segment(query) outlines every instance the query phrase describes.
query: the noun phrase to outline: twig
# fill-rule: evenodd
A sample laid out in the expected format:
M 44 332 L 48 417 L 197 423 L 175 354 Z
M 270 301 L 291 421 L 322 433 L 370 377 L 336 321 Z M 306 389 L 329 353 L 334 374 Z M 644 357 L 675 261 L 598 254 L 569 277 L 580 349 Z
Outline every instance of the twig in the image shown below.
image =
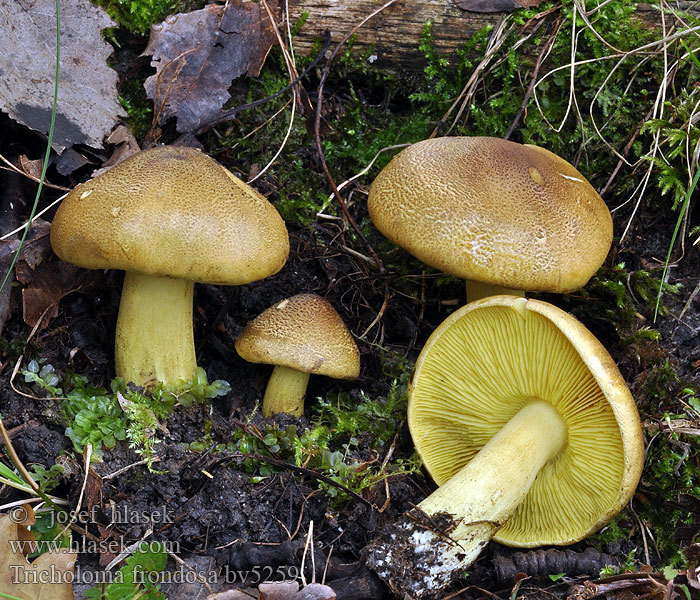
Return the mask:
M 169 551 L 167 553 L 170 558 L 171 558 L 178 564 L 182 567 L 184 567 L 190 572 L 194 574 L 196 580 L 203 585 L 204 585 L 210 594 L 213 594 L 213 590 L 208 581 L 205 575 L 190 565 L 175 554 Z
M 314 522 L 312 518 L 309 523 L 309 529 L 306 538 L 301 562 L 300 573 L 302 580 L 303 587 L 306 587 L 307 584 L 304 572 L 305 567 L 306 556 L 310 545 L 312 549 L 311 553 L 312 567 L 312 583 L 315 583 L 315 553 L 313 549 L 313 534 Z
M 560 15 L 556 21 L 554 30 L 538 55 L 531 79 L 528 87 L 518 110 L 509 129 L 503 139 L 508 140 L 519 123 L 532 94 L 544 57 L 548 54 L 551 49 L 561 27 L 563 19 Z
M 505 30 L 508 23 L 508 16 L 500 19 L 493 33 L 490 37 L 483 58 L 475 68 L 460 94 L 455 100 L 440 120 L 435 128 L 429 137 L 433 138 L 440 133 L 442 128 L 446 122 L 448 117 L 457 106 L 461 105 L 446 134 L 454 127 L 468 105 L 480 80 L 482 73 L 505 41 L 510 33 L 510 29 L 506 32 Z
M 339 191 L 368 172 L 382 153 L 388 151 L 405 148 L 411 144 L 403 143 L 405 144 L 398 144 L 385 147 L 379 150 L 368 164 L 359 172 L 350 178 L 346 180 L 337 186 L 337 190 Z M 327 200 L 332 201 L 335 197 L 335 193 L 332 193 Z M 320 212 L 316 215 L 319 216 L 330 217 L 329 215 L 325 215 Z
M 622 153 L 623 158 L 619 159 L 615 167 L 611 173 L 605 185 L 600 191 L 600 195 L 604 196 L 614 180 L 628 155 L 634 142 L 639 134 L 643 125 L 651 116 L 651 109 L 640 123 L 639 123 L 634 132 L 625 146 Z
M 22 462 L 19 458 L 6 430 L 2 418 L 0 418 L 0 433 L 8 455 L 22 477 L 30 486 L 34 492 L 41 493 L 40 487 L 31 476 Z
M 8 160 L 0 153 L 0 160 L 9 167 L 0 167 L 0 168 L 17 173 L 39 184 L 40 179 L 26 172 L 19 168 Z M 70 189 L 63 186 L 52 184 L 44 180 L 43 186 L 63 191 L 70 191 Z
M 609 578 L 605 580 L 595 583 L 591 581 L 587 581 L 582 585 L 573 586 L 569 592 L 568 597 L 569 600 L 591 600 L 598 597 L 619 592 L 633 588 L 641 587 L 655 589 L 662 585 L 661 581 L 662 577 L 654 574 L 632 573 Z
M 140 547 L 141 543 L 151 536 L 153 532 L 151 528 L 148 528 L 144 535 L 138 540 L 128 546 L 123 550 L 111 561 L 104 567 L 104 571 L 109 571 L 122 561 L 125 558 L 130 555 Z
M 374 259 L 380 274 L 384 273 L 383 263 L 348 210 L 347 205 L 334 181 L 327 164 L 321 142 L 321 111 L 323 103 L 323 91 L 325 82 L 330 72 L 330 67 L 336 55 L 348 39 L 358 31 L 361 27 L 378 14 L 396 2 L 398 0 L 390 0 L 366 17 L 346 34 L 337 45 L 329 57 L 322 71 L 318 87 L 314 128 L 316 147 L 319 160 L 327 180 L 346 220 L 366 247 Z M 364 338 L 367 334 L 382 318 L 388 305 L 389 297 L 389 290 L 388 281 L 384 280 L 384 300 L 375 318 L 369 326 L 359 338 Z
M 70 528 L 74 525 L 77 519 L 83 499 L 89 476 L 90 464 L 93 451 L 93 447 L 91 442 L 87 442 L 84 454 L 85 472 L 78 499 L 73 513 L 71 513 L 71 518 L 64 528 L 54 537 L 54 540 L 58 539 Z
M 202 124 L 193 134 L 198 135 L 215 126 L 230 120 L 240 112 L 257 107 L 286 93 L 304 78 L 311 71 L 315 68 L 324 56 L 330 45 L 331 39 L 329 32 L 325 32 L 323 44 L 318 54 L 299 76 L 283 88 L 268 96 L 243 105 L 238 106 L 224 112 L 218 116 Z
M 34 215 L 31 220 L 26 222 L 20 226 L 13 230 L 7 233 L 0 236 L 0 240 L 4 240 L 21 231 L 26 228 L 29 223 L 32 223 L 38 219 L 42 215 L 49 210 L 56 204 L 65 198 L 69 194 L 65 194 L 52 202 L 45 208 Z
M 341 490 L 376 511 L 375 505 L 344 485 L 337 482 L 320 472 L 307 468 L 294 465 L 277 458 L 257 454 L 241 453 L 236 454 L 232 454 L 217 458 L 216 463 L 221 463 L 236 458 L 249 458 L 260 461 L 304 475 L 312 477 Z
M 102 477 L 103 481 L 111 479 L 129 470 L 134 467 L 146 464 L 149 462 L 144 459 L 130 464 Z M 161 460 L 157 457 L 155 457 L 155 460 Z
M 274 155 L 262 169 L 252 178 L 247 181 L 251 183 L 263 175 L 276 160 L 280 155 L 285 147 L 293 129 L 296 110 L 296 102 L 301 97 L 297 89 L 302 86 L 298 83 L 292 87 L 293 100 L 288 129 L 280 146 Z M 298 73 L 292 57 L 286 47 L 278 28 L 273 15 L 266 1 L 262 0 L 262 4 L 268 15 L 284 57 L 290 78 L 293 81 L 298 78 Z M 308 98 L 305 98 L 308 103 Z

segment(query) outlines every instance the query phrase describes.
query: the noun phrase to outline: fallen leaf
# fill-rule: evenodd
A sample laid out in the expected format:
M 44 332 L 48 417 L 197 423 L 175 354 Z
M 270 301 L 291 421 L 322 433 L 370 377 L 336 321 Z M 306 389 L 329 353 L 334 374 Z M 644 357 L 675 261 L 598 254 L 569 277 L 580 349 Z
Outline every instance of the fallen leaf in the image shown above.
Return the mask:
M 258 588 L 258 596 L 259 600 L 288 600 L 292 598 L 295 598 L 299 590 L 299 584 L 295 581 L 285 581 L 281 582 L 272 582 L 260 584 Z
M 62 175 L 66 176 L 89 163 L 90 161 L 84 153 L 78 152 L 75 149 L 71 148 L 64 151 L 55 162 L 56 170 Z
M 332 588 L 323 584 L 311 583 L 303 588 L 294 598 L 297 600 L 336 600 L 336 595 Z
M 250 595 L 238 590 L 227 590 L 229 591 L 219 592 L 207 596 L 206 600 L 251 600 L 252 597 Z
M 230 97 L 228 90 L 233 80 L 244 74 L 257 76 L 275 39 L 274 32 L 266 12 L 260 3 L 241 0 L 232 0 L 225 5 L 211 4 L 202 9 L 185 14 L 172 15 L 163 22 L 152 26 L 150 39 L 144 54 L 152 56 L 151 64 L 158 72 L 146 80 L 144 86 L 150 99 L 154 100 L 156 114 L 161 125 L 172 116 L 177 116 L 177 130 L 181 133 L 193 132 L 223 113 L 222 107 Z
M 258 596 L 259 600 L 336 600 L 336 595 L 332 588 L 325 585 L 314 583 L 309 584 L 299 591 L 299 584 L 295 581 L 287 581 L 285 582 L 270 582 L 260 584 L 258 588 Z
M 22 289 L 23 313 L 23 318 L 26 324 L 32 327 L 43 317 L 43 325 L 47 324 L 49 320 L 58 314 L 58 301 L 69 292 L 79 287 L 79 281 L 86 276 L 86 272 L 73 265 L 60 260 L 52 252 L 48 235 L 42 235 L 44 226 L 48 230 L 48 223 L 38 221 L 31 231 L 36 231 L 37 240 L 27 244 L 16 264 L 15 271 L 17 280 L 26 286 Z
M 20 528 L 8 515 L 2 514 L 0 518 L 0 593 L 25 600 L 73 600 L 73 569 L 77 554 L 64 549 L 44 553 L 30 564 L 14 542 L 25 539 L 24 534 L 20 532 Z
M 101 149 L 103 139 L 113 128 L 123 113 L 117 97 L 117 73 L 105 64 L 113 49 L 101 37 L 101 29 L 115 25 L 103 10 L 84 0 L 61 0 L 61 62 L 57 111 L 53 142 L 53 148 L 60 153 L 77 142 Z M 12 119 L 44 134 L 48 134 L 54 91 L 55 69 L 55 0 L 0 0 L 0 109 L 9 114 Z
M 102 167 L 94 171 L 90 177 L 95 178 L 130 156 L 140 151 L 138 143 L 130 129 L 123 125 L 120 125 L 113 131 L 107 139 L 107 143 L 116 145 L 116 149 L 107 161 L 103 163 Z
M 42 171 L 43 165 L 43 160 L 39 159 L 33 160 L 24 155 L 20 155 L 18 159 L 20 169 L 25 173 L 26 173 L 37 179 L 40 177 Z

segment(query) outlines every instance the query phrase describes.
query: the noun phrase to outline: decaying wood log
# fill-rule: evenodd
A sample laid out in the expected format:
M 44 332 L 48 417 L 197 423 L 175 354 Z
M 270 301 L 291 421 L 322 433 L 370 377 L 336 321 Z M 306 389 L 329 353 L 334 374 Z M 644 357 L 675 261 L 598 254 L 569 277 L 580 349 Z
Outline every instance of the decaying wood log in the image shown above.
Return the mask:
M 442 54 L 449 55 L 479 29 L 488 24 L 495 24 L 503 15 L 496 13 L 472 13 L 460 9 L 450 0 L 397 0 L 394 4 L 383 10 L 359 30 L 353 46 L 360 52 L 371 51 L 376 65 L 386 68 L 413 71 L 422 69 L 425 63 L 423 54 L 418 47 L 426 21 L 432 22 L 436 49 Z M 367 16 L 385 4 L 386 0 L 291 0 L 289 7 L 292 24 L 305 12 L 309 13 L 305 23 L 295 42 L 301 54 L 310 53 L 315 40 L 326 30 L 330 31 L 333 45 L 337 43 Z
M 425 64 L 424 54 L 418 48 L 425 24 L 428 20 L 433 23 L 433 33 L 436 50 L 447 59 L 475 33 L 486 25 L 495 25 L 504 13 L 479 13 L 466 11 L 458 7 L 453 0 L 397 0 L 393 4 L 380 12 L 359 30 L 353 46 L 360 52 L 371 51 L 370 60 L 378 66 L 397 71 L 421 71 Z M 326 30 L 330 31 L 333 45 L 337 43 L 365 18 L 385 4 L 387 0 L 289 0 L 289 11 L 293 24 L 304 13 L 308 14 L 305 24 L 296 38 L 296 49 L 304 55 L 311 54 L 315 42 Z M 648 4 L 639 3 L 636 13 L 642 21 L 651 25 L 659 23 L 658 11 Z M 678 2 L 681 9 L 690 8 L 693 2 Z M 694 7 L 690 11 L 700 15 L 700 8 Z

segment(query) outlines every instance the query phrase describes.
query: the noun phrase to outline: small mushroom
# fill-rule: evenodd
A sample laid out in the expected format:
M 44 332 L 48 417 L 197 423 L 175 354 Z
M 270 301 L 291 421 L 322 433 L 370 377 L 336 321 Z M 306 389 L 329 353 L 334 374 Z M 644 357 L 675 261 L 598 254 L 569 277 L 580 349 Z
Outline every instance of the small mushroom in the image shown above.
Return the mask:
M 461 573 L 474 560 L 490 539 L 515 547 L 572 544 L 603 526 L 626 504 L 634 492 L 642 470 L 644 451 L 640 420 L 633 399 L 612 358 L 594 336 L 573 317 L 548 303 L 501 294 L 468 304 L 449 316 L 433 333 L 420 354 L 409 390 L 408 423 L 416 449 L 439 488 L 371 545 L 368 563 L 401 597 L 430 598 Z M 416 565 L 409 572 L 401 568 L 407 564 Z
M 300 294 L 281 301 L 267 309 L 248 324 L 236 341 L 235 346 L 238 353 L 242 358 L 250 362 L 276 365 L 268 382 L 262 405 L 262 414 L 266 417 L 279 413 L 287 413 L 301 417 L 304 409 L 304 399 L 310 373 L 342 379 L 355 379 L 359 374 L 360 364 L 359 351 L 349 331 L 336 311 L 328 301 L 314 294 Z
M 288 257 L 289 241 L 285 225 L 277 211 L 264 197 L 205 154 L 192 148 L 163 146 L 137 153 L 98 177 L 76 187 L 61 204 L 53 220 L 50 237 L 53 250 L 62 259 L 88 269 L 121 269 L 125 271 L 115 342 L 116 375 L 145 387 L 158 381 L 171 384 L 190 379 L 196 367 L 192 320 L 193 282 L 228 285 L 240 285 L 272 275 L 281 269 Z
M 371 186 L 368 201 L 369 214 L 378 230 L 426 264 L 466 280 L 468 301 L 489 295 L 507 293 L 522 295 L 522 291 L 570 292 L 582 288 L 607 257 L 612 238 L 612 221 L 608 208 L 593 187 L 571 164 L 543 148 L 487 137 L 444 137 L 422 141 L 405 148 L 381 171 Z

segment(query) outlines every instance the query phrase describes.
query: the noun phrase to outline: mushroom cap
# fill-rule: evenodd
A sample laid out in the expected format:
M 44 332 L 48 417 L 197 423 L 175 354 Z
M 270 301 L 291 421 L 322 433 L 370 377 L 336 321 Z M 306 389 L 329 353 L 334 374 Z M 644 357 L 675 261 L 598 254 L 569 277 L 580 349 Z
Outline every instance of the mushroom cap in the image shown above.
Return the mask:
M 600 342 L 575 318 L 547 302 L 509 296 L 494 296 L 461 307 L 434 331 L 420 354 L 409 390 L 408 424 L 417 450 L 433 479 L 441 486 L 466 464 L 528 402 L 542 400 L 550 403 L 566 422 L 568 433 L 564 448 L 542 468 L 524 500 L 492 539 L 519 548 L 579 541 L 609 521 L 630 499 L 641 475 L 644 453 L 641 426 L 635 403 L 615 363 Z
M 323 375 L 341 379 L 354 379 L 359 375 L 360 361 L 358 348 L 346 326 L 332 305 L 325 299 L 314 294 L 299 294 L 281 301 L 264 311 L 248 324 L 235 342 L 236 350 L 242 358 L 250 362 L 280 365 L 304 372 Z
M 69 193 L 56 212 L 51 229 L 51 243 L 56 254 L 64 260 L 89 269 L 119 269 L 158 277 L 165 276 L 204 283 L 234 285 L 243 284 L 270 276 L 281 269 L 288 257 L 289 243 L 286 227 L 277 210 L 258 192 L 238 179 L 220 164 L 199 150 L 184 147 L 162 146 L 137 153 L 95 178 L 78 186 Z
M 566 292 L 581 288 L 605 260 L 612 241 L 612 220 L 607 206 L 591 185 L 571 164 L 543 148 L 487 137 L 444 137 L 421 141 L 402 150 L 380 173 L 371 186 L 368 201 L 369 213 L 377 229 L 387 237 L 425 263 L 457 277 L 519 290 Z

